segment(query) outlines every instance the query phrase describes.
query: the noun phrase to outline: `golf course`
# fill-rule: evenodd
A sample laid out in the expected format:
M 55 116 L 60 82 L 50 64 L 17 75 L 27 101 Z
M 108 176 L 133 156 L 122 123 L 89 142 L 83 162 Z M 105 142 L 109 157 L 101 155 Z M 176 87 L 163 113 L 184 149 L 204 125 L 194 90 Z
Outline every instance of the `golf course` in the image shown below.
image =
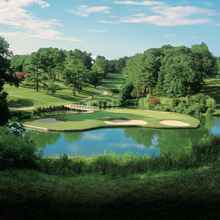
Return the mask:
M 25 127 L 30 128 L 41 130 L 54 131 L 80 131 L 99 128 L 116 127 L 138 126 L 142 127 L 151 128 L 197 128 L 199 125 L 199 120 L 196 119 L 190 116 L 176 113 L 160 112 L 146 110 L 126 109 L 117 109 L 87 113 L 58 114 L 54 116 L 52 115 L 48 118 L 40 119 L 32 121 L 27 121 L 24 123 Z

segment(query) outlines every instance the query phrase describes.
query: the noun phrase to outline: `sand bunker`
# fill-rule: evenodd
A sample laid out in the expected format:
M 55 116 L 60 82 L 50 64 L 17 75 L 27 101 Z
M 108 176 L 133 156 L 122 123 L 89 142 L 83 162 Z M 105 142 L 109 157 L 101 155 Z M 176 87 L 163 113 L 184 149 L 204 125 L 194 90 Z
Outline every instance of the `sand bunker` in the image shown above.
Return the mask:
M 173 120 L 164 120 L 159 122 L 161 123 L 159 124 L 164 125 L 176 127 L 190 127 L 190 124 L 184 122 Z
M 112 120 L 110 121 L 105 121 L 104 120 L 105 124 L 109 125 L 113 125 L 122 126 L 120 125 L 125 126 L 143 126 L 147 124 L 147 122 L 140 120 Z

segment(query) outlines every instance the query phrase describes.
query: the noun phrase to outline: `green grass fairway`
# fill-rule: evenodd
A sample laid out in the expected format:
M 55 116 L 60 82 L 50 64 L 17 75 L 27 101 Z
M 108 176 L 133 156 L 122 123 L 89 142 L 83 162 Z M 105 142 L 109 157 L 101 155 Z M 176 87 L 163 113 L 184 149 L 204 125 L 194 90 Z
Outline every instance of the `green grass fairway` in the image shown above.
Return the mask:
M 199 126 L 199 121 L 191 116 L 176 113 L 164 112 L 152 111 L 132 109 L 114 109 L 110 110 L 91 113 L 66 114 L 60 115 L 52 115 L 48 117 L 57 119 L 57 121 L 51 120 L 41 120 L 43 119 L 33 121 L 29 121 L 24 123 L 26 127 L 42 129 L 50 131 L 79 131 L 107 127 L 113 127 L 116 125 L 107 125 L 104 121 L 113 120 L 140 120 L 148 123 L 145 125 L 141 125 L 142 127 L 157 128 L 175 128 L 178 126 L 171 126 L 161 125 L 160 122 L 162 120 L 174 120 L 183 122 L 189 124 L 188 128 L 195 128 Z M 117 127 L 123 127 L 118 125 L 117 125 Z
M 21 86 L 17 88 L 17 87 L 7 85 L 4 87 L 6 92 L 10 95 L 8 95 L 9 107 L 13 110 L 25 110 L 23 111 L 33 110 L 39 107 L 56 106 L 78 102 L 86 103 L 91 100 L 103 100 L 114 101 L 118 100 L 118 94 L 111 90 L 118 90 L 122 85 L 124 81 L 122 74 L 109 74 L 107 79 L 102 82 L 102 86 L 95 88 L 89 85 L 85 85 L 82 91 L 74 95 L 69 87 L 65 86 L 62 82 L 55 82 L 59 86 L 59 90 L 57 90 L 56 94 L 52 95 L 48 95 L 46 91 L 41 89 L 39 93 L 35 91 L 29 87 L 25 87 Z

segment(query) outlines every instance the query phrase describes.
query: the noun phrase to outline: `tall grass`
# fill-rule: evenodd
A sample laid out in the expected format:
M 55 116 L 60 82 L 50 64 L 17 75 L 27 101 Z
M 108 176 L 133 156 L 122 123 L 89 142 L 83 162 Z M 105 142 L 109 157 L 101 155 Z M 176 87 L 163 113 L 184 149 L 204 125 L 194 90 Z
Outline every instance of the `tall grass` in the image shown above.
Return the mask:
M 127 155 L 122 156 L 118 156 L 114 154 L 95 157 L 91 158 L 79 157 L 68 157 L 66 154 L 58 159 L 42 159 L 40 169 L 42 171 L 50 174 L 65 175 L 73 175 L 93 173 L 103 174 L 118 175 L 125 175 L 137 173 L 142 173 L 150 171 L 164 171 L 173 169 L 173 170 L 194 168 L 207 165 L 211 163 L 216 162 L 220 157 L 220 139 L 214 138 L 206 142 L 193 146 L 191 154 L 183 154 L 177 157 L 174 155 L 167 154 L 162 156 L 158 158 L 149 158 L 144 156 L 142 157 Z

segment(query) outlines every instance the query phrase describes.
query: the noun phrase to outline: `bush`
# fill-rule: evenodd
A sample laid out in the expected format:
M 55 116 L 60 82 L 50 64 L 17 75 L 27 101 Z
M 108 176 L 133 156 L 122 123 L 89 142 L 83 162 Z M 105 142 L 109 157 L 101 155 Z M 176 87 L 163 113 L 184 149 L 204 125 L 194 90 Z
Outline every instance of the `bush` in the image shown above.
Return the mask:
M 156 97 L 152 97 L 152 96 L 148 98 L 148 103 L 151 105 L 159 105 L 160 103 L 160 99 Z
M 3 92 L 0 92 L 0 125 L 2 125 L 6 124 L 9 118 L 9 111 L 6 98 L 7 98 L 7 93 Z
M 123 89 L 122 87 L 121 98 L 121 106 L 127 106 L 127 104 L 130 98 L 131 100 L 132 96 L 132 92 L 134 88 L 133 84 L 131 83 L 127 83 L 124 87 Z
M 215 100 L 212 98 L 208 96 L 201 94 L 197 94 L 197 95 L 178 98 L 174 98 L 169 102 L 165 103 L 161 103 L 160 101 L 161 100 L 156 97 L 141 98 L 138 103 L 139 107 L 144 108 L 151 110 L 154 110 L 169 111 L 187 114 L 199 117 L 203 114 L 209 114 L 214 112 L 216 105 Z
M 40 158 L 39 154 L 36 152 L 36 148 L 33 144 L 28 137 L 22 137 L 11 134 L 5 129 L 1 128 L 0 131 L 0 169 L 17 168 L 32 168 L 36 167 Z
M 12 134 L 16 135 L 17 136 L 23 136 L 25 131 L 25 130 L 24 126 L 20 123 L 18 122 L 12 121 L 7 124 L 8 131 Z

